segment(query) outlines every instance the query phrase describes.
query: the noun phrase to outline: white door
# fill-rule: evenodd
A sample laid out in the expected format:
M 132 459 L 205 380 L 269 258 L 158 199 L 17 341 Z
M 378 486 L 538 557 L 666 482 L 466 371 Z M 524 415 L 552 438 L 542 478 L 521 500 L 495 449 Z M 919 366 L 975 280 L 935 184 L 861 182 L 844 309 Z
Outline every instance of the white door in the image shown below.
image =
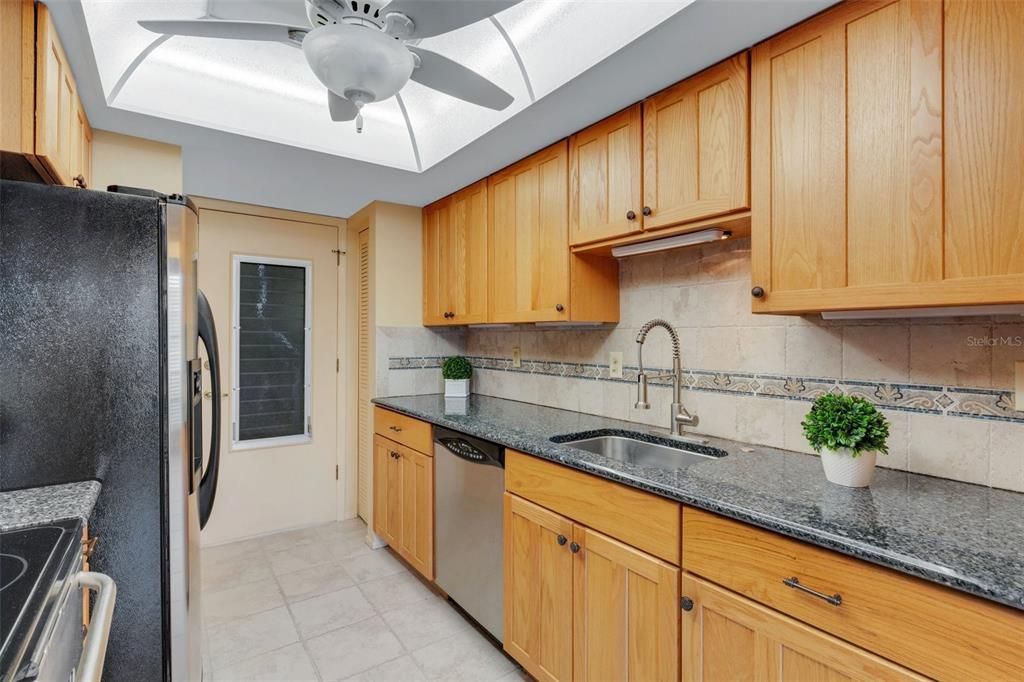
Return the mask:
M 201 537 L 205 546 L 334 520 L 337 512 L 336 467 L 338 463 L 337 354 L 338 342 L 338 264 L 335 253 L 340 221 L 308 222 L 277 211 L 262 215 L 200 207 L 199 287 L 209 299 L 216 321 L 221 365 L 222 403 L 220 476 L 212 516 Z M 204 422 L 209 424 L 212 395 L 205 401 Z

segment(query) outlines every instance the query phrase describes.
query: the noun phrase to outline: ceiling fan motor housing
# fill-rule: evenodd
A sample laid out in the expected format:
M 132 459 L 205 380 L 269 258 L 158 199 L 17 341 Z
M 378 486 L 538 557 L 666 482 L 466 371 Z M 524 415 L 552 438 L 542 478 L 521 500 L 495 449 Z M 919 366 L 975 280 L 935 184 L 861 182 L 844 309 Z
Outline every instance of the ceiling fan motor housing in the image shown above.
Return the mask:
M 329 90 L 344 97 L 347 92 L 358 91 L 365 94 L 367 102 L 384 100 L 394 95 L 406 84 L 415 66 L 414 57 L 402 42 L 390 37 L 378 30 L 348 23 L 341 23 L 317 27 L 311 31 L 303 41 L 302 48 L 308 63 L 316 76 Z
M 306 0 L 306 7 L 310 22 L 315 27 L 338 23 L 344 20 L 350 23 L 364 24 L 372 24 L 379 28 L 383 28 L 385 24 L 385 13 L 382 9 L 388 4 L 388 0 Z

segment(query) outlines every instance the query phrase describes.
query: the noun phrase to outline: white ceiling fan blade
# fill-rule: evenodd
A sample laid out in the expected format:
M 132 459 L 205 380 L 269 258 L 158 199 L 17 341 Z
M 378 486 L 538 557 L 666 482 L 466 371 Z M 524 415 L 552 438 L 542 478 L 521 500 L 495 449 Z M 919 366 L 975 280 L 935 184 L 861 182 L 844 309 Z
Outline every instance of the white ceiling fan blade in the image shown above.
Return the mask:
M 400 12 L 413 20 L 415 26 L 409 38 L 424 38 L 439 35 L 483 20 L 507 8 L 517 4 L 522 0 L 393 0 L 380 12 L 384 17 L 389 12 Z
M 413 70 L 410 78 L 423 85 L 477 105 L 496 110 L 503 110 L 515 100 L 510 94 L 477 72 L 435 52 L 418 47 L 407 45 L 408 49 L 419 58 L 419 66 Z
M 328 101 L 331 118 L 334 121 L 350 121 L 355 119 L 359 112 L 357 104 L 329 90 L 328 91 Z
M 262 22 L 237 21 L 202 19 L 198 20 L 146 20 L 138 22 L 140 26 L 155 33 L 183 36 L 275 42 L 297 45 L 301 41 L 301 37 L 311 29 L 306 28 Z M 292 38 L 297 35 L 298 41 Z

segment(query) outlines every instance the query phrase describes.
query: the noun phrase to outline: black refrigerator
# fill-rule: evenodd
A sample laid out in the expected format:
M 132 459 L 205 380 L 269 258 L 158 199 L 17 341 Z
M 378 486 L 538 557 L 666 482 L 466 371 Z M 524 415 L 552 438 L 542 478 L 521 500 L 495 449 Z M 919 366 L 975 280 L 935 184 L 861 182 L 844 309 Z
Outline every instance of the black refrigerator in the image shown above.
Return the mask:
M 202 676 L 199 533 L 211 513 L 216 492 L 221 400 L 213 400 L 213 439 L 208 448 L 202 441 L 202 397 L 205 368 L 213 395 L 219 395 L 219 366 L 212 314 L 197 285 L 198 215 L 186 197 L 125 188 L 104 192 L 0 180 L 0 491 L 94 479 L 103 483 L 89 530 L 99 540 L 91 561 L 94 569 L 112 577 L 118 590 L 105 666 L 104 680 L 199 680 Z M 200 360 L 199 344 L 206 346 L 207 367 Z

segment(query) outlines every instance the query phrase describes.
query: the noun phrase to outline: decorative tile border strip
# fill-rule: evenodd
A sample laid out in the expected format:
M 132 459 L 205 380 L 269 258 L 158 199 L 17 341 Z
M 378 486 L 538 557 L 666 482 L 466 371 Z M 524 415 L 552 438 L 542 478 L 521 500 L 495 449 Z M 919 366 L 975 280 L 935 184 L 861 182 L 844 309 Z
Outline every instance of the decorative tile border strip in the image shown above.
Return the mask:
M 894 383 L 814 377 L 800 377 L 770 374 L 684 369 L 685 387 L 690 390 L 766 398 L 810 401 L 826 393 L 843 393 L 862 397 L 880 407 L 893 410 L 970 418 L 1024 423 L 1024 412 L 1015 411 L 1011 392 L 984 388 Z M 467 356 L 475 369 L 499 371 L 621 383 L 636 383 L 638 367 L 623 367 L 623 378 L 610 378 L 607 365 L 528 359 L 522 360 L 520 367 L 513 367 L 511 358 L 499 357 Z M 440 356 L 389 357 L 389 370 L 439 369 L 444 358 Z M 668 379 L 650 381 L 652 385 L 671 385 Z M 666 368 L 649 367 L 649 371 L 658 373 L 670 371 Z

